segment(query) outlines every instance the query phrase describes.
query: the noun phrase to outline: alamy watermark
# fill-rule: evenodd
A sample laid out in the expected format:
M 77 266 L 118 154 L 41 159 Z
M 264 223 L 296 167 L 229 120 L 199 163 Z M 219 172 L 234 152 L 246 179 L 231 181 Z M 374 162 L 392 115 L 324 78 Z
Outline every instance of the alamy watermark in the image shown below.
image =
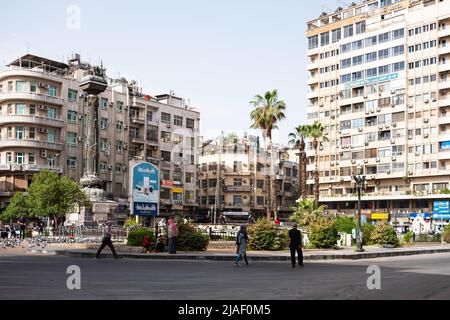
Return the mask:
M 72 265 L 67 268 L 66 273 L 71 275 L 67 278 L 66 284 L 68 289 L 71 290 L 81 290 L 81 270 L 79 266 L 75 265 Z
M 81 9 L 79 6 L 75 5 L 70 5 L 69 7 L 68 5 L 66 12 L 68 16 L 66 20 L 66 25 L 69 30 L 80 30 L 81 28 Z
M 380 267 L 375 265 L 372 265 L 368 267 L 366 272 L 367 274 L 371 274 L 367 280 L 367 288 L 370 290 L 381 290 L 381 271 Z

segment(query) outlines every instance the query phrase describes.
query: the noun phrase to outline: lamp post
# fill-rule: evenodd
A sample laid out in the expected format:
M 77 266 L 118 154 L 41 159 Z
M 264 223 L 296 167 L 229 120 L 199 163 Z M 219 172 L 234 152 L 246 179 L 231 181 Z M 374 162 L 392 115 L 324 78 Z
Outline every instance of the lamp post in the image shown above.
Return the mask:
M 362 233 L 361 222 L 361 191 L 364 187 L 365 189 L 366 182 L 366 178 L 362 173 L 362 168 L 359 164 L 357 167 L 357 171 L 356 175 L 353 176 L 353 179 L 356 184 L 357 191 L 358 195 L 358 203 L 357 207 L 358 215 L 358 223 L 357 236 L 356 242 L 357 240 L 357 245 L 356 252 L 364 252 L 363 245 Z
M 219 201 L 218 196 L 219 198 L 219 185 L 222 184 L 220 183 L 226 179 L 227 178 L 221 178 L 223 179 L 219 179 L 216 184 L 215 200 L 214 209 L 214 224 L 217 224 L 217 202 Z M 219 208 L 220 210 L 220 205 Z

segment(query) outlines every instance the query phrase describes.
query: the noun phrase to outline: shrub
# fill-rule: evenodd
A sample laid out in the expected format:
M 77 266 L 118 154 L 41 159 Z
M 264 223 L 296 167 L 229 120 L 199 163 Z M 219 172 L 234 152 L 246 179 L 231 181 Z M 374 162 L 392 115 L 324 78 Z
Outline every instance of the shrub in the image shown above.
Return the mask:
M 191 224 L 186 224 L 182 223 L 178 225 L 179 234 L 178 234 L 176 246 L 178 251 L 205 251 L 209 244 L 209 237 L 201 232 L 195 229 Z
M 129 231 L 127 241 L 127 245 L 130 246 L 142 246 L 142 243 L 145 235 L 151 236 L 150 237 L 152 244 L 154 244 L 156 240 L 156 238 L 154 232 L 146 228 L 140 228 L 132 231 Z
M 375 243 L 381 245 L 390 245 L 397 246 L 399 245 L 399 241 L 396 232 L 392 226 L 386 221 L 377 224 L 376 228 L 372 234 L 371 239 Z
M 404 242 L 408 243 L 412 241 L 411 240 L 413 237 L 413 233 L 412 231 L 408 231 L 405 235 L 403 239 L 404 241 Z
M 281 230 L 276 228 L 272 222 L 265 218 L 257 220 L 255 224 L 251 225 L 248 231 L 249 235 L 249 244 L 251 249 L 256 250 L 267 250 L 271 251 L 282 250 L 286 248 L 289 243 L 289 239 L 288 235 L 287 230 Z
M 353 217 L 341 216 L 343 217 L 338 217 L 336 221 L 336 227 L 338 232 L 342 232 L 344 233 L 351 234 L 353 229 L 357 229 L 357 225 L 355 220 Z
M 134 227 L 140 226 L 139 225 L 134 218 L 129 218 L 125 221 L 124 226 L 125 228 Z
M 375 230 L 375 226 L 371 224 L 365 223 L 366 224 L 362 224 L 363 241 L 363 245 L 370 245 L 374 243 L 372 239 L 371 238 L 372 234 Z
M 312 246 L 316 248 L 334 248 L 337 244 L 339 237 L 338 232 L 336 226 L 336 220 L 331 219 L 327 218 L 320 218 L 312 223 L 310 229 L 309 240 Z

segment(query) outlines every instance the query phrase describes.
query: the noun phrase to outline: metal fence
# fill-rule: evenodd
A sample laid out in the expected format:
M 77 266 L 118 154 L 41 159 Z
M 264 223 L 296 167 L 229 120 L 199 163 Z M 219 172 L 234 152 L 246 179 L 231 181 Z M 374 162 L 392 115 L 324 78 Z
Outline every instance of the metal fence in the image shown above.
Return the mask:
M 103 228 L 90 228 L 74 226 L 67 226 L 54 229 L 52 236 L 61 238 L 64 237 L 89 238 L 87 239 L 102 238 L 103 236 Z M 111 236 L 113 240 L 126 239 L 127 237 L 127 230 L 122 228 L 111 228 Z
M 200 229 L 200 231 L 204 234 L 209 236 L 210 241 L 235 241 L 237 236 L 238 232 L 237 230 L 213 230 L 212 228 L 209 228 L 205 229 Z

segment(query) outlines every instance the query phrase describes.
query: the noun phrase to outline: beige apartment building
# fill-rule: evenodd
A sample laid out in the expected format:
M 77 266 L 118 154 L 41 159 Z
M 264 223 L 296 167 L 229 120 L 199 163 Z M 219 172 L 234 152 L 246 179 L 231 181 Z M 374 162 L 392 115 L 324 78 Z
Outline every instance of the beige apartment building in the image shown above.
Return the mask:
M 78 83 L 91 66 L 81 61 L 79 55 L 75 55 L 67 64 L 28 54 L 10 63 L 0 74 L 0 204 L 3 209 L 16 191 L 26 191 L 34 173 L 44 169 L 52 170 L 78 181 L 84 174 L 84 142 L 86 131 L 86 102 Z M 193 214 L 196 207 L 196 166 L 199 161 L 195 151 L 198 147 L 200 114 L 185 103 L 184 99 L 177 97 L 172 94 L 152 96 L 143 94 L 135 81 L 123 79 L 108 79 L 108 89 L 99 96 L 98 126 L 99 130 L 99 177 L 104 180 L 107 198 L 119 202 L 118 212 L 128 213 L 129 179 L 128 169 L 130 161 L 149 161 L 161 168 L 161 180 L 168 181 L 161 189 L 160 215 Z
M 259 138 L 252 136 L 245 135 L 241 137 L 231 135 L 212 140 L 204 141 L 201 145 L 199 159 L 199 204 L 204 215 L 209 215 L 213 221 L 214 211 L 217 218 L 222 214 L 231 219 L 236 216 L 250 214 L 256 218 L 266 216 L 269 197 L 268 183 L 270 175 L 270 157 L 266 150 L 260 145 Z M 298 197 L 298 163 L 289 160 L 288 149 L 275 147 L 276 153 L 274 157 L 276 168 L 277 194 L 277 207 L 279 219 L 287 219 Z
M 308 53 L 308 122 L 321 122 L 326 128 L 331 142 L 322 144 L 319 151 L 320 189 L 321 202 L 328 205 L 330 211 L 354 213 L 357 200 L 351 178 L 359 165 L 367 179 L 367 187 L 363 195 L 363 211 L 368 219 L 387 218 L 383 213 L 398 215 L 422 212 L 432 212 L 434 200 L 448 200 L 449 196 L 442 193 L 449 189 L 450 173 L 450 88 L 450 1 L 446 0 L 368 0 L 328 13 L 322 13 L 320 17 L 307 23 Z M 312 186 L 313 152 L 309 145 L 309 182 Z

